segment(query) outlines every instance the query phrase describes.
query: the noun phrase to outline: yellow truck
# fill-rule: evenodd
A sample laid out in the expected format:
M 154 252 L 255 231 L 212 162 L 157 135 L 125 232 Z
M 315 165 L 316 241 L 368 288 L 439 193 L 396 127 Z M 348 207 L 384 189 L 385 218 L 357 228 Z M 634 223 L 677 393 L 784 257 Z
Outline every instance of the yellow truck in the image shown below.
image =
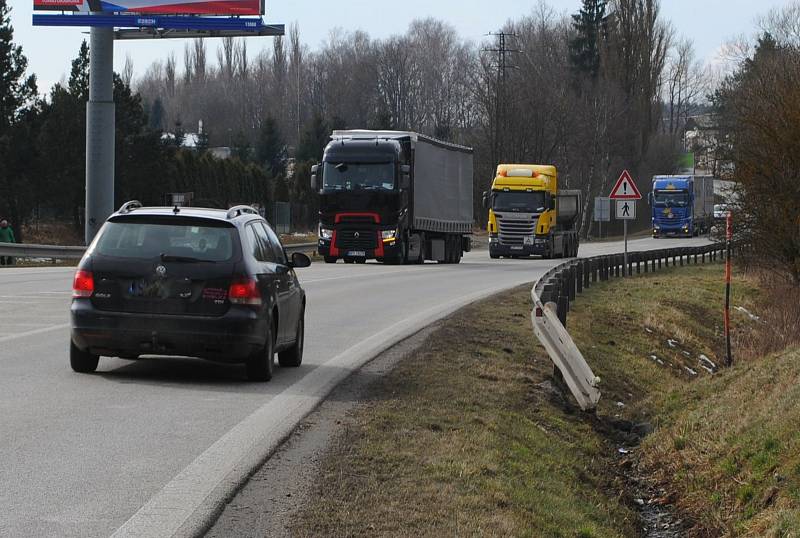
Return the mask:
M 498 168 L 490 191 L 483 194 L 483 206 L 489 210 L 488 230 L 490 239 L 489 250 L 491 258 L 510 257 L 515 258 L 536 255 L 546 258 L 575 257 L 578 252 L 579 238 L 576 226 L 581 205 L 581 190 L 558 190 L 558 176 L 556 167 L 548 165 L 514 164 L 500 164 Z

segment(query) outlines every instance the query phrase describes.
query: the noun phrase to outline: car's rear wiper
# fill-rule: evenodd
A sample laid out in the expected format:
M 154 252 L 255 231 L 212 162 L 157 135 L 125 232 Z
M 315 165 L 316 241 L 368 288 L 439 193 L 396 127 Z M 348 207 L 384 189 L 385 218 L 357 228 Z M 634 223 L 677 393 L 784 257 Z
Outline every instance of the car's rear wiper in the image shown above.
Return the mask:
M 178 256 L 170 255 L 162 253 L 160 257 L 163 262 L 168 262 L 191 263 L 204 263 L 202 262 L 216 263 L 210 260 L 206 260 L 192 257 Z

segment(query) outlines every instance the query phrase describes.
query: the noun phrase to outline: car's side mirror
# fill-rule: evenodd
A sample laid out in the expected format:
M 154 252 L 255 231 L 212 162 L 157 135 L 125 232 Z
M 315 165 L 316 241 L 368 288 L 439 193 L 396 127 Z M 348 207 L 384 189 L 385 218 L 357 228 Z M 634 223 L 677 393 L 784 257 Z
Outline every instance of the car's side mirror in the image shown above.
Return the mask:
M 651 192 L 649 193 L 648 194 L 648 205 L 651 206 L 653 205 L 653 193 Z
M 291 259 L 290 266 L 294 268 L 305 268 L 310 266 L 312 262 L 309 256 L 303 253 L 299 252 L 292 253 Z
M 319 190 L 318 189 L 318 185 L 317 176 L 319 169 L 319 165 L 312 165 L 311 170 L 311 189 L 315 191 Z
M 488 209 L 489 207 L 489 193 L 486 191 L 484 191 L 482 197 L 482 205 L 484 209 Z
M 401 165 L 400 170 L 400 185 L 401 189 L 408 189 L 410 186 L 410 179 L 411 167 L 408 165 Z

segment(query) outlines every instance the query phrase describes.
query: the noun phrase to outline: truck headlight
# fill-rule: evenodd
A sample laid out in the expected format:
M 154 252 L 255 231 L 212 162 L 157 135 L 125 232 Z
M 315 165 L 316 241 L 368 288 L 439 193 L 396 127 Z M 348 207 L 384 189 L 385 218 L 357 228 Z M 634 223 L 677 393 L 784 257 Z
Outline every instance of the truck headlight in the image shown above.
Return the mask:
M 383 230 L 381 233 L 382 239 L 385 241 L 389 241 L 394 240 L 397 234 L 396 235 L 396 230 L 392 229 L 388 229 L 390 230 Z
M 319 230 L 319 237 L 322 239 L 329 240 L 331 239 L 333 234 L 333 230 L 326 228 L 320 227 Z

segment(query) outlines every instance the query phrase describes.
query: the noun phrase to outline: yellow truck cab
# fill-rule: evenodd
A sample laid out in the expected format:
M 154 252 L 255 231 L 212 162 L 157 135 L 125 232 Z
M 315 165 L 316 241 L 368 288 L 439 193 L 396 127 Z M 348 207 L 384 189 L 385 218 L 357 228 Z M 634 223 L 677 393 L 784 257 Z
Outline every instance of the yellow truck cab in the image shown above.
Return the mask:
M 502 164 L 498 166 L 490 192 L 485 192 L 483 197 L 484 207 L 489 210 L 488 230 L 490 239 L 490 258 L 540 256 L 547 258 L 556 257 L 572 257 L 577 255 L 579 240 L 576 225 L 580 204 L 581 191 L 559 191 L 557 168 L 549 165 L 515 164 Z

